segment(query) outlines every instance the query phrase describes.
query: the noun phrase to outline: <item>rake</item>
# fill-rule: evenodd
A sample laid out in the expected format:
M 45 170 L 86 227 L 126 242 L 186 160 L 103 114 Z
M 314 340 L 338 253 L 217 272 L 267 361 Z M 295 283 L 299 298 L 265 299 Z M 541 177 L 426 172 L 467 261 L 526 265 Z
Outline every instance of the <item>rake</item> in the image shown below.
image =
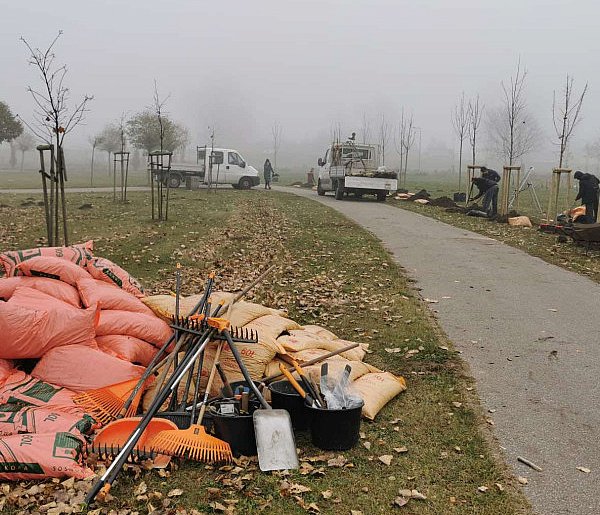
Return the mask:
M 197 421 L 187 429 L 181 430 L 166 430 L 159 433 L 151 442 L 152 448 L 158 452 L 183 458 L 188 458 L 196 461 L 219 462 L 230 462 L 233 457 L 229 443 L 207 434 L 201 423 L 206 410 L 208 397 L 216 372 L 216 364 L 218 363 L 223 345 L 223 340 L 218 345 L 206 388 L 205 394 Z M 228 322 L 223 319 L 209 319 L 208 323 L 213 327 L 222 328 L 228 327 Z
M 115 419 L 121 413 L 125 401 L 134 390 L 139 381 L 138 379 L 132 379 L 97 389 L 80 393 L 73 397 L 73 401 L 81 407 L 84 411 L 92 416 L 100 424 L 104 425 Z M 136 413 L 143 393 L 152 383 L 154 379 L 151 375 L 145 382 L 143 388 L 140 388 L 134 397 L 126 412 L 126 417 L 133 417 Z

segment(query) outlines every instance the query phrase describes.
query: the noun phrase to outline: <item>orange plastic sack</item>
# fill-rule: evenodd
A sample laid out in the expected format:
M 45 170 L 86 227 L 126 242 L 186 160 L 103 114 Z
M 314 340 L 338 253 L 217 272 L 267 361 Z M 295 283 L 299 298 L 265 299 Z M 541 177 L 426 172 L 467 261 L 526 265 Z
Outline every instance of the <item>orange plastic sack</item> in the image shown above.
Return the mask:
M 17 287 L 23 286 L 35 289 L 71 305 L 75 307 L 81 307 L 80 299 L 78 291 L 72 286 L 66 283 L 52 279 L 43 277 L 31 277 L 17 276 L 0 279 L 0 299 L 9 300 Z
M 135 296 L 116 286 L 100 280 L 89 277 L 77 281 L 77 288 L 83 304 L 86 307 L 96 304 L 103 310 L 119 310 L 135 312 L 153 315 L 153 311 Z
M 25 276 L 36 277 L 45 277 L 65 282 L 75 287 L 78 279 L 89 277 L 85 269 L 69 261 L 55 257 L 47 257 L 43 256 L 32 258 L 22 263 L 17 266 L 17 271 Z
M 147 367 L 158 351 L 156 347 L 144 341 L 134 337 L 125 335 L 107 335 L 105 336 L 97 336 L 96 341 L 100 350 L 108 354 L 129 362 L 141 365 Z
M 74 263 L 82 267 L 86 267 L 87 261 L 93 257 L 93 241 L 90 240 L 82 244 L 78 244 L 67 247 L 42 247 L 30 249 L 14 251 L 10 251 L 0 254 L 0 262 L 4 267 L 7 276 L 11 276 L 16 275 L 16 269 L 17 265 L 29 259 L 41 256 L 57 257 Z
M 103 258 L 93 258 L 87 262 L 86 270 L 95 278 L 117 286 L 139 298 L 144 297 L 144 290 L 140 283 L 127 272 L 119 266 L 107 259 Z
M 43 356 L 32 371 L 32 376 L 43 381 L 64 387 L 76 392 L 96 389 L 131 379 L 138 379 L 143 373 L 145 369 L 105 353 L 99 350 L 79 345 L 71 345 L 52 349 Z
M 0 389 L 0 403 L 17 403 L 23 406 L 59 406 L 62 411 L 74 412 L 72 411 L 80 412 L 80 408 L 73 402 L 72 398 L 75 394 L 74 392 L 52 384 L 48 384 L 32 377 L 24 372 L 16 369 L 6 380 L 4 384 Z
M 20 480 L 41 479 L 47 477 L 74 477 L 81 480 L 94 474 L 91 470 L 81 465 L 83 457 L 83 446 L 84 442 L 72 434 L 65 432 L 58 433 L 30 434 L 14 435 L 0 438 L 0 479 L 13 481 Z
M 0 302 L 0 358 L 11 359 L 40 358 L 50 349 L 55 347 L 74 344 L 81 344 L 96 347 L 94 339 L 98 311 L 93 307 L 86 310 L 76 308 L 43 293 L 26 287 L 18 287 L 9 302 Z
M 96 331 L 97 336 L 113 335 L 118 334 L 132 336 L 141 339 L 154 345 L 160 347 L 169 339 L 172 334 L 172 330 L 167 323 L 153 315 L 149 315 L 118 310 L 102 310 L 100 313 L 99 321 Z
M 77 436 L 90 435 L 96 426 L 96 422 L 89 416 L 82 413 L 68 413 L 52 407 L 25 407 L 18 403 L 7 403 L 0 405 L 0 437 L 23 433 L 47 433 L 68 432 Z
M 14 371 L 14 366 L 12 360 L 0 359 L 0 387 L 2 387 L 8 378 Z

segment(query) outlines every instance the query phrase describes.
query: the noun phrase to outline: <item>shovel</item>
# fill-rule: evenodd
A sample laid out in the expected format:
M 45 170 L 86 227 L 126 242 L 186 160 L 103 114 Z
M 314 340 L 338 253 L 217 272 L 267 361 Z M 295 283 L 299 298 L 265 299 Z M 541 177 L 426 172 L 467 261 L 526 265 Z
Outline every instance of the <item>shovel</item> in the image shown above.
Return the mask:
M 255 432 L 259 467 L 261 471 L 298 469 L 299 464 L 291 421 L 289 414 L 285 409 L 273 409 L 266 401 L 252 379 L 227 328 L 222 333 L 225 337 L 232 353 L 246 381 L 260 402 L 263 409 L 254 410 L 253 419 Z

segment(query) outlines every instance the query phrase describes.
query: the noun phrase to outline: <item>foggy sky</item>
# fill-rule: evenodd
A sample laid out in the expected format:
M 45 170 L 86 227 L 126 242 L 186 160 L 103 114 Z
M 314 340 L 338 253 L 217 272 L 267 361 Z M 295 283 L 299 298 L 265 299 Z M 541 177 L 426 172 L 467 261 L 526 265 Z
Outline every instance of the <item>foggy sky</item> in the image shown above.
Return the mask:
M 540 151 L 552 161 L 552 93 L 563 85 L 566 72 L 573 75 L 579 88 L 588 80 L 590 88 L 583 110 L 584 118 L 573 137 L 577 146 L 600 136 L 600 70 L 598 66 L 600 4 L 592 1 L 520 0 L 359 0 L 262 0 L 176 1 L 140 0 L 91 2 L 67 0 L 55 2 L 0 0 L 2 31 L 0 35 L 0 98 L 26 119 L 30 119 L 33 105 L 25 86 L 40 84 L 33 68 L 27 65 L 27 50 L 18 38 L 23 35 L 32 45 L 45 48 L 59 29 L 65 30 L 56 47 L 57 60 L 68 64 L 67 82 L 75 100 L 85 93 L 94 95 L 86 126 L 75 130 L 71 144 L 85 146 L 87 138 L 124 113 L 131 114 L 151 104 L 154 78 L 162 95 L 171 94 L 166 111 L 190 129 L 192 145 L 206 143 L 207 126 L 216 125 L 217 143 L 254 154 L 268 151 L 272 123 L 279 122 L 283 129 L 282 154 L 287 143 L 328 141 L 331 125 L 340 123 L 344 133 L 360 130 L 364 112 L 371 118 L 373 136 L 382 113 L 394 125 L 402 107 L 414 113 L 416 125 L 422 128 L 423 147 L 435 140 L 455 148 L 449 113 L 463 90 L 467 96 L 478 94 L 490 109 L 501 101 L 500 81 L 509 80 L 519 58 L 528 71 L 527 88 L 530 109 L 545 133 Z M 313 162 L 313 151 L 305 162 Z

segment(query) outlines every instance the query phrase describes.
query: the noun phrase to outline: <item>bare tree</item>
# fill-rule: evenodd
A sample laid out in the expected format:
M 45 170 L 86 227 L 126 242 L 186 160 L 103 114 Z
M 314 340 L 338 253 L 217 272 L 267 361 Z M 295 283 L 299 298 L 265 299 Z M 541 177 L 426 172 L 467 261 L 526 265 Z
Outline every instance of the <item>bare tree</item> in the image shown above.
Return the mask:
M 404 128 L 401 120 L 395 128 L 394 133 L 394 146 L 397 153 L 400 159 L 400 165 L 399 170 L 401 175 L 400 179 L 401 184 L 404 185 L 403 183 L 404 147 L 404 136 L 403 132 Z
M 361 134 L 361 138 L 363 143 L 368 143 L 370 142 L 371 134 L 370 122 L 368 118 L 366 113 L 363 113 L 362 119 Z
M 165 114 L 164 108 L 167 102 L 170 97 L 170 94 L 162 99 L 160 98 L 158 90 L 157 82 L 158 81 L 154 80 L 154 86 L 153 109 L 155 114 L 157 118 L 159 130 L 160 152 L 164 152 L 164 143 L 165 131 L 164 120 L 163 118 Z
M 330 138 L 332 143 L 340 143 L 342 140 L 342 132 L 341 123 L 339 122 L 332 122 L 331 126 L 330 127 Z
M 281 142 L 282 128 L 279 122 L 274 122 L 272 128 L 273 146 L 274 160 L 273 164 L 274 172 L 277 173 L 277 156 L 278 152 Z
M 90 178 L 90 186 L 93 187 L 94 173 L 95 150 L 99 146 L 102 141 L 102 136 L 99 134 L 88 138 L 88 142 L 92 147 L 91 159 Z
M 54 46 L 63 33 L 60 31 L 45 51 L 32 47 L 24 37 L 20 38 L 29 51 L 29 64 L 36 68 L 42 81 L 42 89 L 38 90 L 30 86 L 27 89 L 31 95 L 35 105 L 32 124 L 23 121 L 33 134 L 50 145 L 54 145 L 51 155 L 54 160 L 50 169 L 50 198 L 44 194 L 47 233 L 49 246 L 53 246 L 59 243 L 59 209 L 58 205 L 59 195 L 61 204 L 64 245 L 68 245 L 67 217 L 64 184 L 66 177 L 66 168 L 63 147 L 64 139 L 78 124 L 83 123 L 88 104 L 94 98 L 86 94 L 79 102 L 69 108 L 70 90 L 64 83 L 67 72 L 67 65 L 57 66 L 55 62 Z M 42 175 L 44 190 L 46 186 L 46 176 Z
M 382 156 L 382 165 L 385 165 L 385 153 L 388 141 L 389 141 L 390 131 L 389 124 L 386 122 L 384 114 L 382 114 L 380 123 L 379 128 L 379 142 L 381 146 Z
M 522 67 L 519 59 L 515 75 L 511 76 L 509 84 L 501 83 L 504 99 L 501 107 L 498 111 L 491 113 L 490 124 L 490 132 L 498 154 L 510 165 L 532 150 L 537 141 L 539 130 L 528 112 L 525 96 L 525 80 L 528 72 Z
M 415 141 L 416 135 L 416 131 L 414 127 L 413 119 L 413 115 L 411 113 L 410 117 L 405 117 L 403 112 L 401 121 L 403 128 L 403 135 L 404 157 L 405 161 L 404 166 L 404 175 L 406 176 L 407 171 L 408 163 L 409 152 L 413 145 Z
M 468 109 L 468 125 L 469 141 L 472 153 L 472 165 L 476 164 L 477 137 L 481 122 L 484 109 L 484 105 L 480 103 L 479 95 L 474 99 L 469 100 Z
M 563 94 L 560 105 L 557 105 L 556 91 L 554 91 L 553 98 L 553 122 L 559 146 L 559 168 L 563 167 L 563 160 L 570 138 L 575 127 L 580 120 L 581 109 L 584 97 L 587 91 L 588 84 L 586 83 L 580 95 L 574 98 L 574 79 L 567 74 Z
M 463 91 L 457 105 L 456 105 L 452 114 L 452 122 L 455 133 L 459 140 L 459 162 L 458 185 L 458 190 L 461 191 L 462 175 L 462 161 L 464 140 L 466 139 L 469 132 L 469 111 L 470 103 L 468 106 L 465 100 L 465 95 Z

